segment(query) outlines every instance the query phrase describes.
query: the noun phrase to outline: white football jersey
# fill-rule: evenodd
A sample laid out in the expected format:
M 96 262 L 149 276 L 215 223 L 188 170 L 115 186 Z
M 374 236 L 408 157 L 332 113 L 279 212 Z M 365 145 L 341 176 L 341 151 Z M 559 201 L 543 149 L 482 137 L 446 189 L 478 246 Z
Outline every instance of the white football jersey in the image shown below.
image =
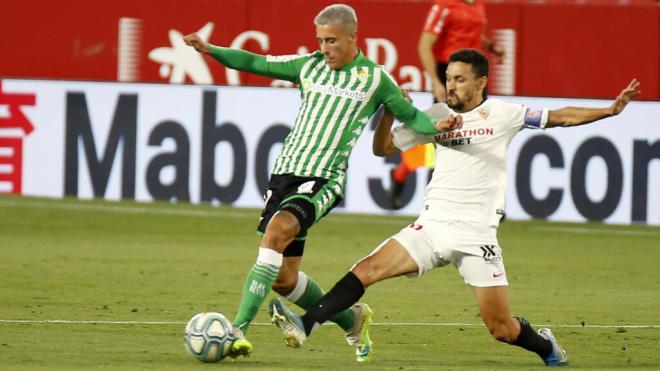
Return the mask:
M 539 110 L 531 109 L 523 105 L 507 103 L 496 99 L 487 99 L 480 105 L 465 113 L 457 113 L 448 108 L 444 103 L 437 103 L 425 112 L 438 120 L 444 119 L 449 114 L 461 114 L 464 126 L 460 129 L 431 136 L 417 134 L 403 124 L 393 129 L 393 141 L 398 148 L 404 151 L 418 144 L 434 143 L 436 156 L 434 173 L 426 189 L 425 207 L 421 214 L 428 218 L 438 220 L 455 220 L 485 223 L 492 226 L 497 226 L 504 212 L 506 181 L 506 154 L 512 138 L 519 131 L 524 128 L 545 128 L 548 114 L 548 109 Z

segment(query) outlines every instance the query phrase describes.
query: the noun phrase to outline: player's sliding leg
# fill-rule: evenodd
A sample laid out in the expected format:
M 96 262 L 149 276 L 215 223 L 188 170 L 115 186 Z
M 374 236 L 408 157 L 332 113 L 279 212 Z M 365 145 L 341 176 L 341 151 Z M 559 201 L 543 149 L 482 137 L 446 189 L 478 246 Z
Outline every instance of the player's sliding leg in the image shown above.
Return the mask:
M 298 271 L 298 279 L 295 288 L 288 295 L 284 295 L 284 298 L 301 308 L 307 310 L 322 298 L 325 293 L 317 282 L 303 272 Z M 355 310 L 350 308 L 337 313 L 328 320 L 337 324 L 346 332 L 347 340 L 351 344 L 349 337 L 352 336 L 352 330 L 356 322 Z
M 284 258 L 279 275 L 273 286 L 274 291 L 278 293 L 288 300 L 306 311 L 323 296 L 324 292 L 318 283 L 308 275 L 298 269 L 301 261 L 304 249 L 304 240 L 295 240 L 284 251 Z M 349 331 L 354 327 L 355 321 L 354 310 L 348 309 L 333 316 L 330 320 L 338 325 L 347 333 L 347 337 L 349 337 Z
M 282 331 L 284 339 L 287 345 L 294 348 L 298 348 L 303 345 L 307 337 L 308 333 L 301 317 L 294 312 L 285 307 L 281 300 L 276 298 L 271 301 L 269 305 L 269 310 L 272 322 Z M 372 322 L 373 312 L 367 304 L 355 304 L 349 309 L 355 312 L 356 323 L 347 333 L 347 339 L 351 345 L 356 346 L 356 358 L 358 362 L 366 362 L 370 360 L 373 352 L 373 344 L 369 336 L 368 329 Z
M 378 281 L 408 273 L 417 272 L 417 265 L 406 250 L 395 239 L 390 239 L 379 247 L 370 255 L 360 261 L 326 294 L 301 317 L 296 315 L 290 311 L 281 309 L 281 304 L 274 300 L 270 306 L 273 321 L 283 332 L 285 337 L 297 336 L 296 341 L 302 343 L 316 327 L 325 322 L 338 313 L 349 308 L 359 300 L 365 292 L 365 288 Z M 368 331 L 372 315 L 371 309 L 365 306 L 362 313 L 360 325 L 358 331 L 358 352 L 361 348 L 365 352 L 357 358 L 367 360 L 371 356 L 372 350 Z
M 277 279 L 273 286 L 273 290 L 277 292 L 289 301 L 306 310 L 318 301 L 324 294 L 323 290 L 313 279 L 303 272 L 299 271 L 299 268 L 304 248 L 304 240 L 300 239 L 292 242 L 284 251 L 284 259 Z M 361 339 L 360 333 L 361 329 L 365 328 L 364 323 L 371 320 L 371 311 L 366 304 L 357 304 L 352 307 L 338 313 L 333 316 L 329 320 L 339 325 L 344 331 L 348 344 L 356 347 L 356 353 L 363 354 L 368 354 L 361 345 L 360 339 Z M 361 362 L 362 361 L 364 357 L 360 357 Z
M 367 304 L 360 303 L 351 306 L 331 316 L 328 320 L 336 321 L 338 317 L 346 316 L 349 313 L 352 319 L 348 328 L 344 328 L 347 342 L 351 345 L 356 347 L 356 356 L 358 362 L 365 362 L 370 360 L 372 353 L 373 344 L 369 336 L 368 329 L 372 322 L 373 312 Z M 300 317 L 292 311 L 285 307 L 279 299 L 273 299 L 269 306 L 271 320 L 283 333 L 285 342 L 291 347 L 297 348 L 302 346 L 307 336 L 305 328 Z
M 418 271 L 417 265 L 405 248 L 396 239 L 389 239 L 378 247 L 372 253 L 355 264 L 351 270 L 342 279 L 337 282 L 333 288 L 302 317 L 308 335 L 314 327 L 327 321 L 334 313 L 348 308 L 359 300 L 365 292 L 365 288 L 384 279 Z
M 547 366 L 559 366 L 568 364 L 568 359 L 566 353 L 559 345 L 550 330 L 546 328 L 540 329 L 538 333 L 534 331 L 528 321 L 520 317 L 512 317 L 509 310 L 507 286 L 485 287 L 476 287 L 472 286 L 478 302 L 482 319 L 493 336 L 499 341 L 508 343 L 538 354 Z

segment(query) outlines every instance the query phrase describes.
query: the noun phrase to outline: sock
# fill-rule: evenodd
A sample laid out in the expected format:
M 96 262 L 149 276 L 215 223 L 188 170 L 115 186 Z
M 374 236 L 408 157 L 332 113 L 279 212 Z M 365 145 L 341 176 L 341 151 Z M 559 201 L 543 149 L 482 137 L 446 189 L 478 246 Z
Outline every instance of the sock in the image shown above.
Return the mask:
M 402 159 L 394 170 L 392 175 L 394 180 L 399 183 L 405 183 L 406 180 L 408 176 L 411 172 L 405 162 Z
M 237 315 L 235 319 L 234 326 L 239 327 L 245 335 L 250 322 L 254 319 L 270 290 L 277 277 L 283 259 L 282 254 L 270 249 L 260 247 L 257 260 L 249 272 L 244 285 L 243 292 Z
M 535 332 L 527 320 L 521 317 L 515 317 L 513 318 L 519 321 L 521 330 L 519 336 L 512 344 L 536 353 L 543 359 L 544 359 L 552 353 L 552 343 L 539 334 Z
M 361 298 L 365 291 L 363 284 L 350 270 L 343 278 L 336 283 L 334 287 L 315 304 L 310 308 L 302 318 L 305 328 L 306 334 L 309 335 L 314 327 L 323 323 L 338 313 L 349 308 Z
M 292 292 L 284 298 L 287 299 L 306 311 L 308 310 L 323 297 L 324 293 L 321 287 L 310 277 L 303 272 L 299 272 L 296 286 Z M 336 314 L 328 320 L 337 324 L 345 331 L 349 330 L 353 326 L 354 320 L 354 312 L 349 308 Z

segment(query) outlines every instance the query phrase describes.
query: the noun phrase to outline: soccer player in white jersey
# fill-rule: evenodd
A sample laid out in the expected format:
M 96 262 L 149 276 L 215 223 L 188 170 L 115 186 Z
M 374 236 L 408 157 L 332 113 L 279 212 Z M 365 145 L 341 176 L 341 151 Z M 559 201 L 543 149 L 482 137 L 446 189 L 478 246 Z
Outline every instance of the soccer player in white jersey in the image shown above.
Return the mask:
M 232 345 L 229 357 L 246 356 L 252 352 L 252 346 L 244 336 L 271 288 L 305 310 L 322 298 L 323 291 L 313 279 L 299 270 L 307 231 L 342 200 L 349 155 L 371 116 L 381 104 L 417 132 L 431 134 L 452 129 L 447 122 L 439 123 L 426 114 L 413 107 L 404 97 L 392 77 L 379 65 L 365 58 L 357 46 L 357 20 L 354 10 L 347 5 L 337 4 L 326 7 L 315 18 L 316 34 L 320 50 L 306 55 L 274 56 L 257 55 L 243 50 L 220 47 L 208 44 L 195 34 L 184 36 L 184 42 L 199 51 L 210 55 L 227 67 L 294 82 L 299 86 L 302 102 L 293 128 L 283 143 L 283 148 L 275 163 L 272 176 L 264 196 L 265 204 L 257 230 L 262 237 L 256 261 L 247 275 L 239 308 L 234 323 L 237 339 Z M 365 304 L 358 304 L 337 313 L 330 319 L 344 329 L 348 343 L 356 346 L 357 361 L 368 361 L 371 354 L 372 345 L 367 332 L 373 311 Z
M 488 73 L 488 61 L 481 52 L 471 49 L 464 49 L 451 55 L 447 71 L 447 104 L 438 103 L 426 111 L 435 118 L 452 121 L 457 128 L 452 131 L 430 136 L 416 134 L 403 124 L 391 131 L 392 116 L 385 114 L 376 130 L 373 147 L 377 155 L 386 156 L 422 143 L 434 143 L 436 150 L 435 170 L 426 190 L 425 205 L 418 219 L 384 242 L 369 255 L 358 261 L 344 277 L 317 303 L 301 317 L 291 311 L 275 298 L 270 304 L 271 317 L 281 330 L 290 346 L 299 347 L 316 327 L 335 313 L 349 307 L 361 297 L 368 286 L 385 279 L 402 275 L 419 276 L 430 270 L 452 263 L 472 290 L 479 306 L 481 318 L 494 338 L 538 354 L 548 366 L 568 364 L 567 354 L 558 344 L 550 329 L 542 328 L 536 333 L 524 318 L 511 316 L 508 299 L 508 284 L 501 248 L 495 234 L 504 209 L 506 178 L 506 152 L 513 136 L 523 128 L 543 129 L 560 126 L 565 127 L 577 126 L 619 114 L 631 99 L 639 94 L 639 82 L 633 79 L 609 107 L 600 109 L 567 107 L 557 110 L 537 109 L 494 99 L 483 99 Z

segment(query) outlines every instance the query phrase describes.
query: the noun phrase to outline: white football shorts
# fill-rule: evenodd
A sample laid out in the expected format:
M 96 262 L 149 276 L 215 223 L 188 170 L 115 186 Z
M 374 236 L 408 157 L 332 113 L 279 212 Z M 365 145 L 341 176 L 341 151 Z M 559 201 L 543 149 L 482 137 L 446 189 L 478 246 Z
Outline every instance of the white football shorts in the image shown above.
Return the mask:
M 418 272 L 410 276 L 417 277 L 437 267 L 442 267 L 450 263 L 454 264 L 458 269 L 465 282 L 469 285 L 479 287 L 508 286 L 502 254 L 502 250 L 497 242 L 496 227 L 486 226 L 472 222 L 450 221 L 437 221 L 421 218 L 391 237 L 399 242 L 410 254 L 418 267 Z

